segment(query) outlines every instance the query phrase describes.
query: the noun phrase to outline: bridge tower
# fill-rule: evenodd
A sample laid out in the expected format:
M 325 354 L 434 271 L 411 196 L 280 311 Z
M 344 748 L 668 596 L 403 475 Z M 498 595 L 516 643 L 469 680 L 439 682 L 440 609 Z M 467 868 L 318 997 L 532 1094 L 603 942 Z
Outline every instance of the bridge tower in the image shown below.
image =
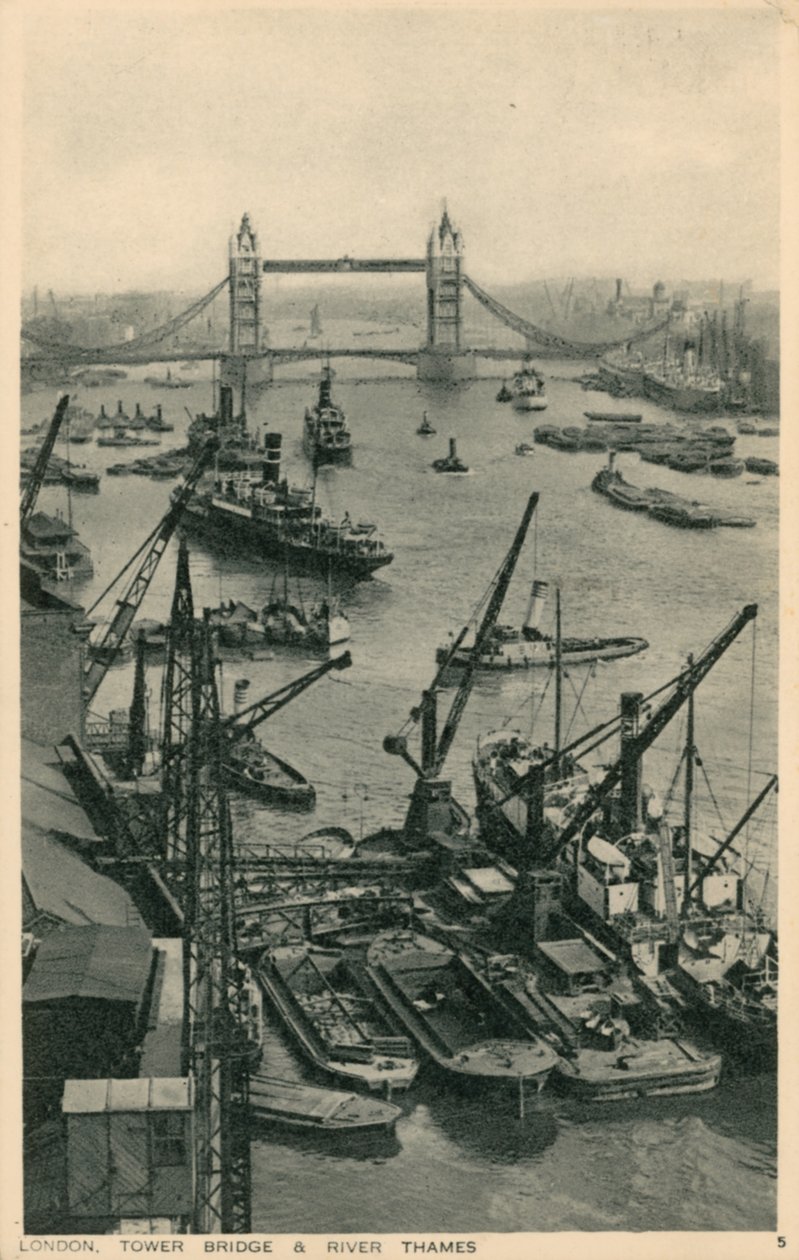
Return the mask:
M 257 354 L 261 348 L 260 295 L 260 261 L 257 236 L 251 227 L 249 215 L 244 213 L 238 232 L 229 240 L 230 339 L 229 347 L 231 355 Z
M 229 289 L 230 311 L 229 352 L 221 361 L 221 382 L 242 389 L 245 378 L 248 386 L 271 381 L 271 359 L 265 351 L 261 307 L 261 262 L 257 235 L 251 225 L 249 215 L 244 213 L 238 231 L 229 239 Z
M 435 381 L 450 381 L 469 378 L 474 375 L 474 356 L 464 349 L 462 331 L 462 299 L 463 241 L 459 231 L 453 227 L 445 204 L 438 226 L 433 228 L 428 239 L 426 256 L 427 338 L 418 360 L 418 375 L 420 379 Z

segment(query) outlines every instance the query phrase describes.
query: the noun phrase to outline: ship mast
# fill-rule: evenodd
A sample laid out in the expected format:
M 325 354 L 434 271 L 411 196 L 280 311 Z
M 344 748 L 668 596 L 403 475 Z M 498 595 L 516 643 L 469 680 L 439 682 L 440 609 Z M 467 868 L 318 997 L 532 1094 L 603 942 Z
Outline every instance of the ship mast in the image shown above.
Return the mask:
M 561 734 L 562 716 L 562 653 L 560 588 L 556 587 L 556 623 L 555 656 L 556 685 L 555 696 L 555 728 L 554 732 L 555 754 L 555 776 L 560 778 L 560 757 L 562 738 Z
M 70 440 L 70 420 L 67 414 L 65 430 L 66 440 L 67 489 L 68 525 L 71 530 L 73 526 L 72 487 L 71 470 Z
M 685 752 L 684 820 L 684 826 L 686 850 L 686 887 L 691 888 L 692 872 L 692 813 L 693 803 L 695 747 L 694 742 L 695 694 L 692 690 L 687 700 L 687 718 Z M 689 654 L 687 660 L 689 670 L 693 667 L 694 659 L 693 654 Z

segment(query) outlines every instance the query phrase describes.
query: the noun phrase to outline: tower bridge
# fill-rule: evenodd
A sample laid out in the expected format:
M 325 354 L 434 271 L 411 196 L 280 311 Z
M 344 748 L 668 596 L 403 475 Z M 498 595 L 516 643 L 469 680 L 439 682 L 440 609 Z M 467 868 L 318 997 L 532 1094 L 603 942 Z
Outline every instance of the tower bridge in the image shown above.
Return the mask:
M 247 213 L 229 243 L 228 273 L 209 293 L 163 325 L 122 344 L 90 348 L 50 340 L 32 325 L 23 325 L 22 338 L 38 347 L 25 362 L 100 365 L 196 359 L 219 359 L 221 380 L 237 386 L 245 377 L 249 386 L 272 381 L 274 365 L 324 356 L 389 360 L 414 365 L 419 379 L 449 383 L 474 378 L 477 358 L 508 359 L 543 348 L 575 357 L 594 357 L 609 349 L 648 337 L 666 326 L 667 318 L 608 342 L 594 343 L 574 342 L 521 317 L 491 296 L 465 273 L 463 240 L 445 209 L 428 238 L 423 258 L 354 258 L 347 255 L 334 259 L 263 259 L 258 240 Z M 269 344 L 261 284 L 263 275 L 425 273 L 426 329 L 424 342 L 418 347 L 379 348 L 365 347 L 277 347 Z M 162 345 L 208 306 L 226 286 L 229 292 L 229 332 L 227 348 L 195 351 L 165 349 Z M 524 339 L 524 344 L 500 348 L 467 345 L 464 335 L 463 294 L 469 293 L 491 317 Z

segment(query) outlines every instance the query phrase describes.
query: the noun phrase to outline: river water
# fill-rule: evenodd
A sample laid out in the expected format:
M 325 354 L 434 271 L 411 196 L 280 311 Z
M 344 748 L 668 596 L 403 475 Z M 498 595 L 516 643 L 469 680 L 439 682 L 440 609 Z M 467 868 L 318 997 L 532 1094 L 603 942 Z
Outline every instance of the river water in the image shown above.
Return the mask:
M 353 667 L 317 683 L 261 729 L 263 741 L 302 770 L 317 787 L 317 812 L 301 818 L 234 801 L 236 836 L 251 845 L 304 834 L 321 825 L 344 825 L 356 836 L 402 820 L 413 780 L 409 768 L 382 752 L 383 736 L 398 731 L 434 674 L 434 649 L 469 617 L 510 544 L 530 492 L 541 492 L 538 510 L 502 618 L 519 623 L 534 572 L 562 592 L 564 633 L 643 635 L 650 648 L 630 660 L 571 669 L 564 685 L 565 723 L 573 735 L 614 712 L 621 690 L 653 691 L 707 644 L 746 602 L 760 605 L 755 629 L 747 628 L 701 686 L 697 696 L 697 745 L 711 786 L 701 785 L 710 833 L 723 835 L 776 766 L 778 501 L 777 479 L 745 476 L 731 481 L 679 474 L 622 453 L 618 466 L 634 484 L 662 486 L 757 518 L 756 529 L 687 533 L 615 508 L 589 488 L 606 456 L 537 449 L 532 457 L 516 457 L 513 447 L 543 420 L 495 402 L 498 380 L 485 378 L 453 391 L 422 384 L 401 366 L 350 362 L 337 367 L 333 395 L 347 412 L 354 443 L 353 466 L 319 471 L 318 499 L 333 518 L 376 521 L 396 558 L 372 582 L 338 586 L 351 622 Z M 765 1230 L 775 1228 L 776 1092 L 772 1077 L 742 1076 L 731 1069 L 715 1092 L 704 1096 L 587 1108 L 547 1095 L 528 1101 L 521 1121 L 516 1097 L 482 1098 L 450 1091 L 424 1072 L 406 1099 L 395 1143 L 338 1152 L 292 1139 L 257 1136 L 253 1146 L 253 1230 L 260 1232 L 651 1230 Z M 73 521 L 94 555 L 95 577 L 73 592 L 88 607 L 165 510 L 171 485 L 134 477 L 104 478 L 99 496 L 72 496 Z M 446 764 L 457 798 L 472 807 L 470 760 L 477 733 L 507 722 L 551 740 L 553 715 L 546 670 L 478 681 Z M 250 424 L 283 432 L 284 467 L 293 481 L 308 484 L 309 470 L 300 448 L 303 409 L 315 398 L 317 365 L 283 369 L 275 385 L 246 400 Z M 77 401 L 93 410 L 161 404 L 177 430 L 164 437 L 163 449 L 183 444 L 189 411 L 211 410 L 208 369 L 180 370 L 195 383 L 187 390 L 161 391 L 142 382 L 151 369 L 135 369 L 122 383 L 78 392 Z M 261 560 L 216 555 L 194 543 L 190 561 L 196 607 L 236 597 L 258 610 L 268 597 L 276 569 Z M 549 423 L 580 424 L 583 410 L 615 408 L 606 396 L 586 393 L 571 379 L 585 369 L 579 362 L 547 361 Z M 235 678 L 248 676 L 253 697 L 278 687 L 317 662 L 288 651 L 271 660 L 223 666 L 223 702 L 230 708 Z M 766 907 L 775 904 L 774 836 L 765 821 L 752 824 L 746 851 Z M 678 718 L 646 758 L 644 779 L 666 794 L 682 744 Z M 174 541 L 153 581 L 141 615 L 166 618 L 174 579 Z M 130 702 L 131 666 L 111 671 L 93 704 L 99 714 Z M 305 1071 L 276 1028 L 267 1029 L 266 1071 L 302 1076 Z M 429 468 L 452 434 L 472 476 L 443 478 Z M 74 460 L 99 470 L 136 453 L 90 446 L 73 447 Z M 56 391 L 36 391 L 23 398 L 24 422 L 52 414 Z M 777 457 L 777 440 L 741 436 L 736 453 Z M 44 488 L 39 507 L 67 512 L 64 489 Z M 679 419 L 643 400 L 625 406 L 652 420 Z M 415 435 L 424 409 L 438 431 L 431 439 Z M 157 719 L 159 682 L 156 670 L 151 683 L 151 720 Z M 321 593 L 321 583 L 304 578 L 303 597 Z

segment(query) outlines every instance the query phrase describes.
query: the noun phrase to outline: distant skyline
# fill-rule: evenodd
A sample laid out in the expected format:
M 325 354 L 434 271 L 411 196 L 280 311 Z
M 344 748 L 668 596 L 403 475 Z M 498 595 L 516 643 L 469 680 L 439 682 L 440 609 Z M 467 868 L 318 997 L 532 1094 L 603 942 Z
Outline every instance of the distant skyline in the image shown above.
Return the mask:
M 779 279 L 779 14 L 766 4 L 757 8 L 670 9 L 657 11 L 546 9 L 254 9 L 49 11 L 45 23 L 35 7 L 26 13 L 23 119 L 23 286 L 66 292 L 209 288 L 226 273 L 227 238 L 248 210 L 265 257 L 420 256 L 444 198 L 465 238 L 466 270 L 481 283 L 505 284 L 555 275 L 621 275 L 636 287 L 654 279 L 751 278 L 759 289 L 777 287 Z

